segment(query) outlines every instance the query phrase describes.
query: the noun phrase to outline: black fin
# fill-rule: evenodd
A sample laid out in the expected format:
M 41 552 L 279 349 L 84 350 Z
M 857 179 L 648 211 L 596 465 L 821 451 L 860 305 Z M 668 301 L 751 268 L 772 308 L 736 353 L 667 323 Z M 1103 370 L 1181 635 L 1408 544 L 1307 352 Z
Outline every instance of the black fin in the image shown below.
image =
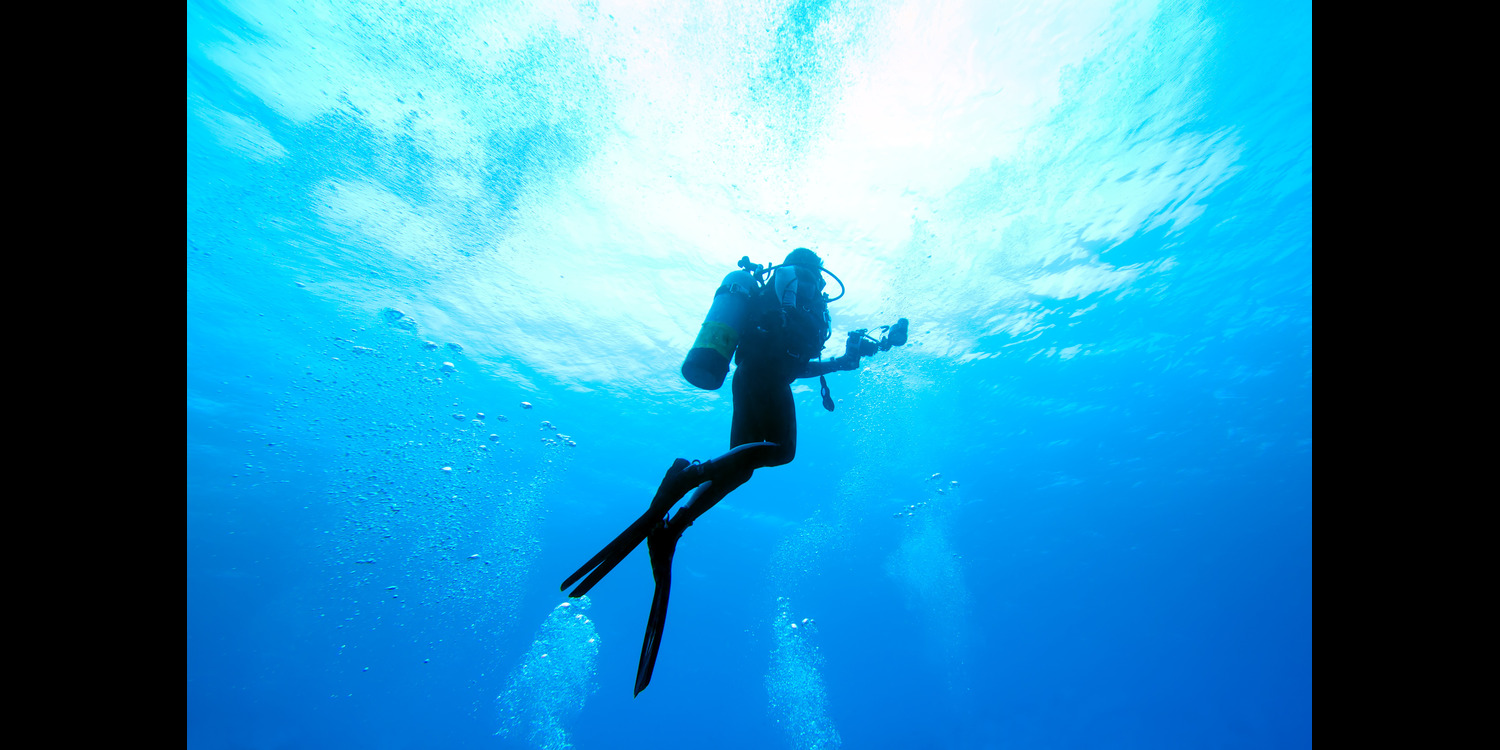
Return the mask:
M 657 582 L 642 648 L 634 690 L 635 697 L 649 685 L 660 645 L 661 637 L 664 627 L 670 590 L 670 574 L 664 579 Z
M 650 509 L 560 585 L 560 589 L 565 591 L 576 581 L 586 575 L 589 576 L 568 596 L 577 598 L 584 595 L 647 538 L 650 528 L 660 521 L 663 514 Z
M 691 487 L 681 487 L 684 482 L 699 478 L 696 474 L 685 480 L 681 477 L 691 464 L 688 460 L 679 458 L 675 460 L 665 475 L 649 509 L 625 530 L 570 576 L 561 585 L 559 589 L 565 591 L 578 579 L 588 576 L 569 596 L 580 597 L 584 595 L 638 546 L 648 535 L 651 529 L 664 518 L 671 508 Z
M 675 528 L 664 522 L 653 529 L 648 544 L 651 560 L 653 576 L 656 586 L 642 648 L 634 690 L 635 697 L 649 685 L 660 645 L 667 612 L 671 583 L 671 568 L 677 542 L 680 537 L 681 529 Z

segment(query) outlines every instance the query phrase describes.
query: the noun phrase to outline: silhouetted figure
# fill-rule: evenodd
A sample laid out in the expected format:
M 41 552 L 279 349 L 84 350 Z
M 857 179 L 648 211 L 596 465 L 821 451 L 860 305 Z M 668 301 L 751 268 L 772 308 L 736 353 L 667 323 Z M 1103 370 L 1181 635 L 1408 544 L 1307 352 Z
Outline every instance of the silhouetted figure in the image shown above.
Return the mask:
M 906 343 L 907 319 L 901 319 L 877 341 L 862 330 L 850 332 L 843 355 L 827 360 L 817 359 L 832 331 L 828 303 L 835 300 L 824 293 L 822 260 L 810 250 L 798 247 L 780 265 L 765 269 L 742 258 L 739 270 L 727 275 L 681 371 L 691 384 L 711 391 L 722 385 L 732 355 L 737 365 L 732 382 L 733 408 L 729 453 L 704 462 L 676 459 L 663 478 L 648 510 L 561 585 L 562 591 L 583 577 L 570 596 L 581 597 L 646 539 L 656 586 L 634 687 L 636 696 L 649 684 L 663 629 L 671 583 L 671 565 L 677 542 L 685 529 L 722 499 L 751 478 L 754 470 L 791 463 L 796 453 L 796 420 L 791 385 L 798 378 L 819 377 L 825 409 L 834 410 L 824 374 L 858 367 L 860 358 Z M 668 519 L 672 506 L 696 487 L 693 497 Z

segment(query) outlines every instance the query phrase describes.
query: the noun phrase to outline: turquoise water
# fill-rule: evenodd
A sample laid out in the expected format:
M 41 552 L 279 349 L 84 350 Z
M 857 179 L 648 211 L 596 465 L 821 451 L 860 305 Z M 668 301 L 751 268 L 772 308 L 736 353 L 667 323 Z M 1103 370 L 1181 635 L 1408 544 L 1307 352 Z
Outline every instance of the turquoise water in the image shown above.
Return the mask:
M 1274 748 L 1311 746 L 1312 370 L 1311 6 L 1304 3 L 848 2 L 189 3 L 187 14 L 187 737 L 190 748 L 839 748 Z M 834 355 L 847 331 L 911 319 L 911 342 L 828 378 L 837 410 L 823 411 L 815 381 L 798 381 L 796 462 L 764 471 L 697 522 L 679 545 L 671 611 L 651 687 L 630 697 L 652 586 L 644 551 L 630 557 L 584 599 L 568 603 L 556 585 L 642 511 L 672 458 L 708 459 L 728 449 L 729 390 L 697 391 L 677 373 L 721 279 L 743 255 L 763 264 L 800 245 L 815 249 L 849 289 L 832 307 Z

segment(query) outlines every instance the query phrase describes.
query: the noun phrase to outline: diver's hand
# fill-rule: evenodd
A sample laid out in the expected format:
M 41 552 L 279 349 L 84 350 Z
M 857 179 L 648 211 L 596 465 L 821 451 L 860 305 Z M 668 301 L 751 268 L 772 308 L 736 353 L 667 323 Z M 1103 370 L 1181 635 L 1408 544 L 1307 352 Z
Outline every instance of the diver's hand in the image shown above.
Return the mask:
M 859 344 L 851 337 L 844 354 L 835 360 L 839 370 L 849 371 L 857 368 L 860 361 Z
M 842 369 L 853 369 L 858 366 L 859 357 L 873 355 L 875 351 L 872 343 L 866 337 L 866 330 L 862 329 L 849 332 L 846 342 L 846 349 L 844 355 L 838 359 L 842 363 L 847 361 L 847 366 Z

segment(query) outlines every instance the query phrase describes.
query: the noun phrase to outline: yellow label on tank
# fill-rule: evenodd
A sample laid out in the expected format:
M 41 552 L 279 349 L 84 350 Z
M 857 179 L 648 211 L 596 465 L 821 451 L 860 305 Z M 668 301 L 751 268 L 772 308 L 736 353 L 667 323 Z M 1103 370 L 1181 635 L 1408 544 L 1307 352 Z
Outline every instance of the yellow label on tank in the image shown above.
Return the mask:
M 727 360 L 731 358 L 737 346 L 738 332 L 733 328 L 725 324 L 716 322 L 706 322 L 702 326 L 693 346 L 694 349 L 701 348 L 708 348 L 717 352 Z

